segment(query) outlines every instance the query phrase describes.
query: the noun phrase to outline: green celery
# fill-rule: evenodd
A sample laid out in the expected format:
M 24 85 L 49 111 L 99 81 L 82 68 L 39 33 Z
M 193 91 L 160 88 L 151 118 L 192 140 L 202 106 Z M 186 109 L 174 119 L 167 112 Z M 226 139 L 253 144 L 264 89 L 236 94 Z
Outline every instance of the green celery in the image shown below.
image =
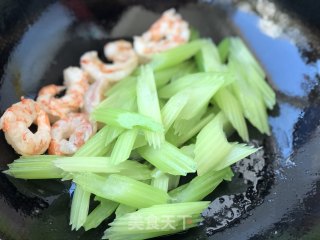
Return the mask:
M 152 173 L 152 178 L 151 185 L 166 192 L 168 191 L 169 183 L 169 176 L 161 171 L 155 169 L 153 175 Z
M 110 216 L 111 216 L 114 211 L 116 210 L 119 205 L 119 204 L 109 200 L 103 199 L 101 199 L 100 203 L 87 217 L 86 221 L 83 225 L 86 231 L 90 230 L 90 229 L 98 227 L 102 222 Z
M 118 138 L 118 136 L 124 132 L 124 129 L 117 127 L 113 127 L 109 126 L 106 128 L 108 128 L 105 139 L 105 146 L 109 146 L 114 140 Z
M 210 171 L 201 176 L 198 176 L 192 179 L 191 182 L 187 183 L 185 188 L 175 194 L 169 193 L 173 199 L 174 202 L 188 202 L 199 201 L 201 200 L 212 192 L 225 178 L 230 179 L 233 175 L 233 173 L 230 167 L 228 167 L 220 171 Z
M 10 164 L 8 164 L 9 169 L 2 172 L 16 178 L 29 179 L 48 179 L 61 178 L 63 171 L 54 165 L 54 161 L 58 156 L 50 155 L 52 156 L 46 155 L 40 156 L 21 157 Z
M 201 49 L 196 55 L 196 60 L 198 67 L 199 70 L 205 72 L 209 72 L 219 70 L 221 69 L 221 62 L 220 58 L 219 53 L 216 46 L 211 39 L 206 39 Z
M 185 154 L 190 157 L 194 159 L 195 157 L 194 151 L 195 149 L 195 144 L 191 144 L 183 146 L 180 150 Z
M 228 89 L 224 88 L 222 89 L 221 89 L 215 94 L 214 99 L 217 104 L 219 107 L 223 112 L 232 125 L 237 131 L 240 137 L 245 141 L 249 141 L 249 136 L 247 127 L 243 113 L 242 108 L 239 102 L 238 101 Z
M 168 190 L 170 190 L 174 189 L 178 187 L 180 181 L 180 177 L 179 175 L 175 175 L 167 174 L 169 177 Z
M 138 133 L 138 129 L 134 129 L 130 130 L 126 130 L 121 134 L 120 135 L 116 141 L 116 142 L 111 154 L 111 163 L 115 165 L 116 165 L 127 160 L 129 157 L 136 139 Z
M 90 199 L 90 192 L 87 191 L 77 184 L 76 187 L 74 191 L 72 200 L 70 218 L 70 223 L 68 223 L 72 226 L 72 230 L 78 230 L 86 221 L 86 219 L 88 215 Z
M 112 226 L 106 230 L 103 239 L 117 240 L 124 239 L 122 240 L 146 239 L 158 236 L 165 235 L 185 230 L 197 226 L 202 219 L 200 213 L 207 208 L 210 202 L 190 202 L 188 203 L 179 203 L 156 205 L 148 208 L 144 208 L 132 213 L 127 214 L 114 220 L 113 222 L 108 225 Z M 162 226 L 158 227 L 149 225 L 150 219 L 154 219 L 154 222 Z M 170 224 L 163 224 L 163 222 L 170 217 Z M 140 228 L 134 228 L 134 227 L 138 220 Z
M 183 62 L 191 58 L 192 57 L 199 51 L 203 44 L 203 40 L 196 40 L 191 42 L 190 42 L 171 49 L 161 53 L 155 54 L 153 56 L 150 64 L 154 70 L 160 70 L 171 67 L 178 64 Z
M 184 176 L 188 173 L 196 171 L 196 164 L 193 159 L 186 155 L 182 153 L 182 151 L 171 144 L 165 141 L 159 148 L 155 149 L 148 146 L 137 149 L 142 157 L 160 170 L 166 173 L 169 173 L 173 175 L 182 175 Z
M 101 176 L 95 174 L 89 173 L 74 174 L 73 181 L 82 186 L 86 190 L 98 196 L 117 202 L 130 206 L 138 208 L 148 207 L 157 204 L 162 204 L 167 202 L 169 198 L 168 194 L 162 190 L 158 189 L 146 184 L 130 178 L 124 176 L 113 174 L 105 178 Z
M 157 92 L 153 71 L 149 65 L 141 66 L 141 71 L 138 77 L 137 86 L 136 91 L 137 89 L 137 97 L 138 109 L 139 113 L 145 116 L 149 117 L 162 126 L 162 121 Z M 164 140 L 164 132 L 154 132 L 146 130 L 145 135 L 147 142 L 154 147 L 159 147 Z
M 111 126 L 115 127 L 128 129 L 132 129 L 136 127 L 146 130 L 158 132 L 163 132 L 163 127 L 160 123 L 156 122 L 151 118 L 140 114 L 120 109 L 114 109 L 108 108 L 110 109 L 99 110 L 95 110 L 92 115 L 98 121 L 103 122 Z
M 224 38 L 218 45 L 218 50 L 220 57 L 222 63 L 226 62 L 227 59 L 229 54 L 230 42 L 230 38 Z
M 190 37 L 189 41 L 193 41 L 198 39 L 200 38 L 200 34 L 199 31 L 192 27 L 190 29 Z
M 101 156 L 105 155 L 108 150 L 109 149 L 105 146 L 104 142 L 108 135 L 109 127 L 110 126 L 105 126 L 101 129 L 93 136 L 81 147 L 76 152 L 74 155 L 75 156 Z
M 161 110 L 162 119 L 165 130 L 166 131 L 169 129 L 180 113 L 185 106 L 188 101 L 188 95 L 182 94 L 176 94 L 176 95 L 170 98 L 169 100 Z
M 180 136 L 175 134 L 173 128 L 169 129 L 169 130 L 166 135 L 166 139 L 171 143 L 176 146 L 180 146 L 189 140 L 193 137 L 206 125 L 213 119 L 215 115 L 212 113 L 211 113 L 205 117 L 202 119 L 201 119 L 199 123 L 195 125 L 190 129 L 186 132 L 181 135 Z
M 128 76 L 115 84 L 110 88 L 106 91 L 105 96 L 108 97 L 113 96 L 111 95 L 115 94 L 122 92 L 125 92 L 131 89 L 134 89 L 136 85 L 137 78 L 134 76 Z
M 127 213 L 131 213 L 136 211 L 138 209 L 136 208 L 131 206 L 123 205 L 125 204 L 120 204 L 117 208 L 115 214 L 116 214 L 116 218 L 118 218 L 127 214 Z
M 139 181 L 147 180 L 151 179 L 151 172 L 152 172 L 148 166 L 144 164 L 142 164 L 136 161 L 132 161 L 128 160 L 120 164 L 126 166 L 117 174 L 132 178 L 136 180 L 141 180 Z

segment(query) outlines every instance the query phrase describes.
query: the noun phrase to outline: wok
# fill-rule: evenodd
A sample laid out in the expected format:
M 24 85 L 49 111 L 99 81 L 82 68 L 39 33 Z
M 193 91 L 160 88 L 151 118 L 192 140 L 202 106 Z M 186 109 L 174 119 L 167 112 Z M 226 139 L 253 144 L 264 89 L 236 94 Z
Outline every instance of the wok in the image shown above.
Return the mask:
M 147 1 L 119 0 L 115 1 L 47 0 L 39 1 L 1 0 L 0 8 L 0 114 L 13 103 L 17 102 L 22 95 L 29 98 L 35 98 L 40 87 L 48 83 L 62 83 L 62 70 L 69 66 L 78 66 L 81 54 L 89 50 L 100 50 L 107 41 L 120 38 L 130 38 L 145 31 L 161 12 L 173 6 L 204 36 L 212 38 L 216 43 L 226 36 L 238 35 L 242 37 L 267 72 L 269 82 L 277 94 L 277 105 L 268 118 L 273 134 L 269 137 L 261 136 L 251 129 L 251 134 L 256 139 L 255 143 L 265 146 L 263 152 L 234 166 L 236 175 L 232 182 L 223 184 L 206 199 L 213 201 L 209 208 L 203 213 L 205 220 L 201 226 L 185 233 L 163 238 L 176 239 L 320 239 L 320 181 L 320 149 L 319 145 L 320 133 L 319 123 L 320 102 L 318 81 L 319 75 L 319 3 L 315 1 L 278 1 L 274 2 L 265 0 L 253 1 L 212 1 L 208 0 L 196 1 Z M 0 173 L 0 238 L 4 240 L 99 239 L 107 225 L 107 221 L 96 229 L 88 231 L 71 231 L 68 225 L 72 184 L 53 180 L 28 181 L 12 178 Z M 4 135 L 0 131 L 0 170 L 5 170 L 7 164 L 13 161 L 17 156 L 4 139 Z

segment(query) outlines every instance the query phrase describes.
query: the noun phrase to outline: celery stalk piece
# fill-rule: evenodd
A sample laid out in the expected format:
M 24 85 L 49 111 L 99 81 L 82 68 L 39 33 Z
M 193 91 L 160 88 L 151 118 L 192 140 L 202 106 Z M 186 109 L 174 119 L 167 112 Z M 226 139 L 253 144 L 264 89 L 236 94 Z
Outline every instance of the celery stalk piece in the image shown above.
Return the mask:
M 116 94 L 120 92 L 127 91 L 131 89 L 134 89 L 136 85 L 137 78 L 134 76 L 129 76 L 125 78 L 118 82 L 106 91 L 105 96 L 108 97 L 113 96 L 111 95 Z
M 191 182 L 187 183 L 185 188 L 175 194 L 169 193 L 171 196 L 174 202 L 188 202 L 199 201 L 201 200 L 212 192 L 225 178 L 230 179 L 233 175 L 233 173 L 230 167 L 228 167 L 220 171 L 210 171 L 201 176 L 198 176 L 192 179 Z
M 73 181 L 80 185 L 87 191 L 91 192 L 96 195 L 110 200 L 130 206 L 138 208 L 148 207 L 157 204 L 162 204 L 167 202 L 169 198 L 167 193 L 159 189 L 153 187 L 149 185 L 130 178 L 129 177 L 113 174 L 105 178 L 101 176 L 95 174 L 89 173 L 84 173 L 80 174 L 74 174 Z
M 181 148 L 180 150 L 185 154 L 190 157 L 194 159 L 195 157 L 194 151 L 195 149 L 195 144 L 189 144 L 191 145 L 186 145 Z
M 103 239 L 117 240 L 124 239 L 122 240 L 146 239 L 178 232 L 197 226 L 202 220 L 200 213 L 207 208 L 210 202 L 190 202 L 188 203 L 180 203 L 156 205 L 148 208 L 144 208 L 132 213 L 127 214 L 114 220 L 113 222 L 108 225 L 112 226 L 106 230 Z M 153 225 L 149 225 L 152 218 Z M 166 224 L 168 220 L 170 220 L 170 224 Z
M 232 148 L 231 144 L 229 144 L 223 131 L 223 118 L 225 118 L 224 113 L 219 113 L 216 117 L 207 124 L 200 132 L 197 137 L 195 148 L 195 160 L 198 166 L 197 172 L 199 176 L 203 175 L 207 172 L 212 170 L 228 155 Z
M 124 109 L 130 111 L 135 111 L 136 109 L 136 96 L 135 85 L 132 86 L 132 87 L 115 93 L 105 99 L 96 106 L 95 110 L 105 109 L 110 108 L 117 108 Z
M 180 177 L 179 175 L 175 175 L 167 174 L 169 177 L 168 189 L 169 191 L 178 187 L 180 181 Z
M 166 131 L 169 129 L 180 113 L 185 106 L 188 101 L 188 95 L 182 94 L 176 94 L 176 95 L 169 99 L 169 100 L 161 110 L 162 119 L 165 130 Z
M 125 161 L 115 166 L 111 161 L 110 157 L 62 157 L 54 161 L 54 165 L 59 168 L 67 172 L 80 172 L 87 173 L 85 172 L 100 173 L 118 173 L 122 175 L 128 174 L 131 176 L 139 176 L 145 179 L 151 179 L 151 171 L 143 164 L 131 160 Z M 134 173 L 135 170 L 138 173 Z
M 47 179 L 62 178 L 63 171 L 54 165 L 54 161 L 58 156 L 50 155 L 52 156 L 46 155 L 40 156 L 21 157 L 10 164 L 8 164 L 9 169 L 2 172 L 16 178 L 29 179 Z
M 105 139 L 105 146 L 109 146 L 114 140 L 118 138 L 118 136 L 124 132 L 124 129 L 121 128 L 108 126 L 108 128 Z
M 127 214 L 127 213 L 131 213 L 136 211 L 138 209 L 136 208 L 131 206 L 123 205 L 125 204 L 120 204 L 117 208 L 115 214 L 116 214 L 116 218 L 118 218 Z
M 196 71 L 196 67 L 194 63 L 191 61 L 187 61 L 169 68 L 164 69 L 159 71 L 154 72 L 155 81 L 157 88 L 163 87 L 165 85 L 171 80 L 184 75 L 192 73 Z
M 172 128 L 167 132 L 166 137 L 167 141 L 176 146 L 180 146 L 185 143 L 193 137 L 205 126 L 213 119 L 215 115 L 212 113 L 210 113 L 210 114 L 202 119 L 201 119 L 199 123 L 195 125 L 190 129 L 186 132 L 179 136 L 175 134 L 174 135 L 174 131 Z
M 100 203 L 87 217 L 86 221 L 83 226 L 87 232 L 90 229 L 98 227 L 102 222 L 110 216 L 111 216 L 114 211 L 116 210 L 119 205 L 119 204 L 109 200 L 103 199 Z
M 266 133 L 264 134 L 270 135 L 270 131 L 268 123 L 267 111 L 263 101 L 261 98 L 261 96 L 257 95 L 252 91 L 250 91 L 250 87 L 239 78 L 239 81 L 233 83 L 232 86 L 233 92 L 234 92 L 242 107 L 244 115 L 254 127 L 255 127 L 262 133 Z
M 212 84 L 217 84 L 223 81 L 226 85 L 234 81 L 234 74 L 228 71 L 224 70 L 220 71 L 219 71 L 204 73 L 195 73 L 183 76 L 180 78 L 173 81 L 159 90 L 159 97 L 162 98 L 167 99 L 171 97 L 185 89 L 189 88 L 193 89 L 194 87 L 205 86 L 211 83 Z
M 218 50 L 220 57 L 222 63 L 226 62 L 227 59 L 229 54 L 230 42 L 230 38 L 224 38 L 218 45 Z
M 151 185 L 166 192 L 168 191 L 169 183 L 169 176 L 161 171 L 155 169 L 152 175 L 152 178 Z
M 71 206 L 70 223 L 68 223 L 72 226 L 72 230 L 78 230 L 86 221 L 89 209 L 90 197 L 91 194 L 80 186 L 78 185 L 77 184 L 74 192 Z
M 191 42 L 190 42 L 171 49 L 164 52 L 153 55 L 152 59 L 150 64 L 154 70 L 160 70 L 171 67 L 178 64 L 183 62 L 191 58 L 192 57 L 199 51 L 203 44 L 203 40 L 196 40 Z
M 139 75 L 137 81 L 137 97 L 138 109 L 139 113 L 145 116 L 149 117 L 162 126 L 162 121 L 157 92 L 153 71 L 149 65 L 141 66 L 141 71 Z M 147 130 L 145 132 L 145 136 L 148 143 L 154 147 L 159 147 L 164 140 L 164 132 L 151 132 Z
M 134 144 L 133 149 L 134 150 L 141 147 L 148 145 L 147 141 L 146 140 L 144 135 L 142 134 L 138 134 L 136 140 Z
M 200 51 L 196 54 L 196 60 L 198 67 L 199 70 L 205 72 L 209 72 L 219 70 L 221 69 L 221 62 L 220 58 L 219 53 L 216 46 L 212 41 L 211 39 L 202 40 L 204 41 L 204 42 L 203 46 L 202 46 Z
M 107 136 L 109 126 L 105 126 L 100 130 L 86 142 L 83 146 L 78 149 L 74 155 L 75 156 L 104 156 L 107 151 L 108 150 L 105 145 L 104 142 Z
M 215 101 L 223 112 L 232 125 L 237 131 L 239 135 L 243 140 L 248 142 L 249 140 L 249 136 L 247 127 L 240 103 L 238 101 L 228 89 L 224 88 L 222 89 L 221 89 L 215 94 L 214 99 Z
M 218 171 L 227 167 L 248 156 L 254 153 L 260 149 L 261 148 L 255 148 L 252 146 L 248 146 L 244 144 L 238 144 L 234 143 L 233 145 L 232 143 L 232 148 L 228 155 L 225 157 L 224 161 L 221 161 L 215 168 L 216 171 Z
M 192 27 L 190 29 L 190 37 L 189 41 L 193 41 L 198 39 L 200 38 L 200 34 L 199 31 Z
M 151 118 L 140 114 L 120 109 L 114 109 L 108 108 L 110 109 L 98 110 L 94 111 L 93 113 L 93 117 L 98 121 L 103 122 L 111 126 L 121 128 L 128 129 L 132 129 L 135 127 L 140 128 L 144 130 L 146 130 L 158 132 L 163 132 L 163 125 L 155 121 Z
M 171 197 L 171 202 L 176 201 L 175 199 L 175 195 L 176 196 L 181 192 L 188 187 L 188 183 L 186 184 L 184 184 L 177 187 L 173 189 L 169 192 L 169 194 Z
M 127 160 L 129 157 L 136 139 L 138 133 L 138 129 L 134 129 L 130 130 L 127 130 L 122 133 L 118 138 L 112 151 L 111 156 L 111 163 L 115 165 L 116 165 Z
M 165 141 L 159 148 L 155 149 L 149 146 L 144 147 L 137 149 L 141 156 L 146 160 L 163 172 L 172 174 L 173 175 L 181 175 L 185 176 L 188 173 L 196 171 L 196 164 L 193 159 L 186 155 L 182 153 L 182 151 L 173 145 Z

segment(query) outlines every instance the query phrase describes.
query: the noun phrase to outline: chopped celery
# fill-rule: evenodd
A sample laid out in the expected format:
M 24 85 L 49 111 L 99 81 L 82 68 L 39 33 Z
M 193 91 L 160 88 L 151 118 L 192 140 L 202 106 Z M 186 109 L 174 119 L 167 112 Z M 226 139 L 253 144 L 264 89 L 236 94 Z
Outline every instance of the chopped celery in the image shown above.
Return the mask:
M 211 39 L 206 39 L 208 40 L 204 40 L 204 43 L 200 50 L 196 55 L 196 60 L 198 67 L 199 71 L 207 72 L 219 70 L 221 69 L 221 63 L 219 53 L 216 46 Z
M 259 148 L 255 148 L 251 146 L 248 146 L 244 144 L 232 144 L 232 148 L 228 155 L 225 157 L 224 161 L 221 161 L 215 168 L 217 171 L 222 169 L 233 164 L 238 161 L 254 153 L 259 150 Z
M 176 94 L 176 95 L 169 99 L 169 100 L 161 110 L 161 112 L 163 123 L 166 132 L 169 129 L 180 113 L 188 101 L 188 96 L 184 94 Z
M 233 82 L 234 75 L 228 71 L 223 70 L 223 71 L 210 72 L 206 73 L 195 73 L 187 75 L 173 81 L 159 90 L 159 97 L 167 99 L 171 97 L 185 89 L 189 88 L 194 89 L 192 88 L 196 87 L 203 85 L 204 86 L 210 84 L 219 84 L 222 80 L 223 82 L 224 83 Z
M 89 192 L 82 188 L 82 186 L 76 185 L 74 192 L 71 206 L 70 223 L 69 223 L 72 227 L 72 229 L 78 230 L 86 221 L 87 215 L 88 215 L 90 199 L 90 192 Z
M 100 203 L 87 217 L 86 221 L 83 225 L 83 226 L 85 229 L 87 231 L 98 226 L 107 218 L 112 215 L 112 214 L 116 209 L 119 205 L 119 204 L 109 200 L 105 199 L 101 199 Z
M 114 220 L 113 222 L 109 224 L 111 227 L 105 231 L 104 239 L 116 240 L 117 239 L 129 240 L 138 239 L 146 239 L 158 236 L 165 235 L 188 229 L 197 226 L 202 219 L 201 216 L 202 211 L 207 208 L 210 202 L 190 202 L 188 203 L 179 203 L 156 205 L 148 208 L 144 208 L 132 213 L 127 214 Z M 149 225 L 152 218 L 153 225 Z M 166 221 L 170 220 L 170 224 Z
M 159 71 L 154 72 L 155 81 L 157 88 L 159 88 L 165 85 L 171 80 L 178 77 L 195 72 L 195 68 L 196 68 L 194 63 L 189 61 L 187 61 L 169 68 L 164 69 Z
M 216 117 L 207 124 L 200 132 L 197 137 L 195 148 L 195 160 L 198 166 L 197 171 L 198 175 L 202 175 L 209 171 L 213 170 L 215 166 L 219 164 L 228 154 L 231 151 L 232 147 L 227 140 L 224 132 L 223 131 L 223 122 L 222 118 L 225 118 L 223 114 L 219 113 Z
M 111 108 L 117 108 L 124 109 L 130 111 L 135 111 L 136 109 L 136 92 L 134 87 L 132 88 L 126 89 L 125 91 L 121 91 L 117 92 L 103 100 L 103 101 L 99 103 L 95 109 L 96 110 Z
M 105 146 L 109 146 L 114 140 L 118 138 L 118 136 L 124 132 L 124 129 L 121 128 L 108 126 L 107 128 L 108 128 L 105 139 Z
M 61 157 L 54 161 L 54 165 L 63 170 L 67 172 L 77 172 L 108 173 L 120 173 L 121 175 L 125 175 L 122 173 L 128 173 L 128 174 L 132 171 L 141 171 L 141 173 L 136 175 L 146 176 L 150 175 L 150 172 L 145 165 L 139 163 L 135 161 L 125 161 L 117 165 L 112 164 L 110 157 Z
M 141 66 L 141 71 L 138 77 L 137 86 L 137 100 L 139 113 L 152 119 L 156 122 L 162 125 L 162 121 L 157 92 L 153 71 L 149 65 L 144 65 L 146 66 Z M 146 139 L 151 146 L 155 147 L 159 147 L 164 140 L 164 132 L 151 132 L 147 130 L 145 132 Z
M 118 82 L 110 88 L 109 88 L 105 94 L 106 97 L 108 97 L 114 94 L 121 92 L 127 92 L 131 90 L 129 89 L 134 89 L 136 84 L 137 78 L 134 76 L 130 76 L 128 77 L 127 77 Z
M 185 154 L 190 157 L 194 159 L 195 157 L 194 151 L 195 149 L 195 144 L 189 144 L 191 145 L 186 145 L 181 148 L 180 150 Z
M 136 113 L 120 109 L 114 109 L 108 108 L 110 109 L 96 110 L 94 111 L 92 115 L 98 121 L 103 122 L 110 125 L 111 126 L 115 127 L 128 129 L 132 129 L 136 127 L 146 130 L 158 132 L 163 132 L 163 126 L 157 122 L 155 122 L 152 118 Z
M 233 173 L 230 167 L 228 167 L 224 169 L 223 170 L 214 172 L 215 171 L 210 171 L 201 176 L 198 176 L 192 179 L 191 182 L 187 183 L 185 188 L 180 191 L 175 193 L 176 194 L 169 193 L 173 199 L 174 202 L 188 202 L 199 201 L 201 200 L 208 195 L 225 179 L 231 179 L 229 178 L 233 176 Z
M 180 181 L 180 177 L 179 175 L 175 175 L 167 174 L 169 177 L 168 190 L 170 190 L 174 189 L 178 187 Z
M 190 29 L 190 37 L 189 41 L 193 41 L 198 39 L 200 38 L 200 34 L 199 31 L 192 27 Z
M 171 144 L 165 141 L 160 148 L 156 149 L 148 146 L 137 149 L 141 156 L 146 160 L 163 172 L 172 174 L 173 175 L 184 175 L 184 176 L 188 173 L 196 171 L 196 164 L 193 159 L 186 155 L 182 153 L 182 151 Z
M 227 59 L 229 54 L 230 40 L 229 38 L 226 38 L 222 40 L 218 45 L 218 49 L 220 57 L 222 63 L 226 62 Z
M 138 129 L 134 129 L 130 130 L 127 130 L 122 133 L 118 138 L 112 151 L 111 156 L 111 163 L 115 165 L 116 165 L 127 160 L 129 157 L 136 139 L 138 133 Z
M 147 145 L 148 144 L 143 134 L 138 134 L 138 135 L 134 144 L 133 149 L 134 151 L 134 149 L 142 147 Z
M 44 179 L 61 178 L 63 171 L 54 165 L 54 161 L 58 156 L 42 155 L 44 156 L 39 156 L 21 157 L 10 164 L 8 164 L 9 169 L 2 172 L 7 174 L 16 178 L 29 179 Z
M 237 131 L 240 137 L 245 141 L 249 141 L 249 136 L 247 126 L 243 115 L 242 108 L 238 101 L 228 89 L 224 88 L 222 89 L 221 89 L 215 94 L 214 99 L 215 101 L 223 112 L 232 125 Z
M 138 209 L 136 208 L 131 206 L 123 205 L 125 204 L 120 204 L 117 208 L 115 214 L 116 214 L 116 218 L 118 218 L 122 216 L 128 214 L 126 213 L 131 213 L 136 211 Z
M 108 150 L 109 149 L 105 146 L 104 142 L 108 135 L 109 127 L 110 126 L 105 126 L 101 129 L 92 137 L 78 150 L 76 152 L 74 155 L 75 156 L 101 156 L 105 155 Z
M 174 130 L 171 128 L 166 135 L 166 139 L 171 143 L 176 146 L 180 146 L 189 140 L 193 137 L 206 125 L 214 118 L 214 114 L 212 113 L 210 114 L 202 119 L 201 119 L 199 123 L 195 125 L 190 129 L 182 135 L 178 136 L 174 134 Z
M 151 65 L 154 70 L 159 70 L 171 67 L 178 64 L 183 62 L 191 58 L 192 57 L 199 51 L 203 44 L 203 40 L 197 40 L 190 42 L 171 49 L 167 51 L 161 53 L 155 54 L 152 58 Z
M 136 180 L 146 180 L 151 179 L 151 172 L 152 172 L 148 166 L 144 164 L 139 163 L 135 161 L 132 161 L 128 160 L 124 162 L 119 165 L 125 166 L 118 174 L 132 178 Z
M 152 177 L 151 185 L 166 192 L 168 191 L 169 183 L 169 176 L 166 174 L 156 169 L 153 174 Z
M 159 189 L 155 188 L 151 186 L 128 177 L 113 174 L 105 178 L 95 174 L 89 173 L 83 173 L 81 174 L 74 174 L 73 181 L 82 186 L 86 190 L 98 196 L 117 202 L 130 206 L 138 208 L 148 207 L 157 204 L 162 204 L 167 202 L 169 198 L 167 193 Z

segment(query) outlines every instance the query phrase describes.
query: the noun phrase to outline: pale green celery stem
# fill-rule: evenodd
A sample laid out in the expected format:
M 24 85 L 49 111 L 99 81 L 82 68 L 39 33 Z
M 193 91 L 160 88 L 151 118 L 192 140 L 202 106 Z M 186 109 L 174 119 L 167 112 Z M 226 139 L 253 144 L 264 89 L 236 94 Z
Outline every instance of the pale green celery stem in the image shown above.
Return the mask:
M 230 42 L 230 38 L 224 38 L 218 45 L 218 49 L 220 57 L 222 63 L 226 62 L 227 59 L 229 54 Z
M 168 175 L 164 173 L 161 173 L 157 176 L 155 176 L 152 178 L 151 185 L 166 192 L 168 191 L 169 185 L 169 179 L 170 179 Z
M 128 130 L 124 132 L 120 135 L 116 141 L 116 142 L 111 154 L 111 163 L 115 164 L 116 165 L 127 160 L 129 157 L 136 139 L 138 133 L 138 129 L 131 129 L 133 130 Z
M 213 119 L 215 115 L 212 113 L 202 119 L 198 124 L 194 126 L 187 132 L 182 135 L 179 136 L 175 135 L 173 130 L 172 130 L 168 132 L 166 137 L 170 143 L 174 144 L 176 146 L 181 146 L 193 137 L 206 125 Z
M 72 229 L 78 230 L 85 223 L 88 213 L 89 209 L 90 197 L 90 192 L 89 192 L 85 190 L 81 187 L 82 186 L 76 185 L 73 196 L 71 207 L 70 221 L 70 225 L 72 225 Z
M 201 49 L 196 55 L 196 61 L 198 65 L 199 70 L 201 71 L 208 72 L 218 70 L 220 70 L 222 65 L 221 64 L 219 53 L 216 46 L 215 45 L 210 38 L 206 40 L 204 40 L 204 43 Z
M 169 177 L 168 189 L 169 191 L 178 187 L 180 181 L 180 177 L 179 175 L 175 175 L 167 174 Z
M 102 222 L 110 216 L 112 215 L 112 214 L 116 209 L 119 205 L 119 204 L 108 200 L 102 199 L 99 205 L 88 215 L 86 221 L 83 225 L 86 231 L 90 230 L 90 229 L 98 227 Z
M 122 216 L 127 214 L 128 213 L 134 212 L 138 209 L 136 208 L 131 206 L 123 205 L 125 204 L 120 204 L 117 208 L 115 214 L 116 214 L 116 218 L 118 218 Z

